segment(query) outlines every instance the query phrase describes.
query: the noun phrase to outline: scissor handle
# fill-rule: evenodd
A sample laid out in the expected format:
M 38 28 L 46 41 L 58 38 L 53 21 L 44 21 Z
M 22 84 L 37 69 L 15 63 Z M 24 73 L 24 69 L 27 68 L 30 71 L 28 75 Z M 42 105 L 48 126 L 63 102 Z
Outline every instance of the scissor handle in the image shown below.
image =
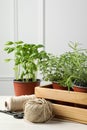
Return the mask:
M 23 119 L 24 115 L 23 111 L 22 113 L 18 113 L 13 115 L 13 117 L 19 119 Z
M 0 112 L 11 115 L 15 118 L 20 119 L 22 119 L 24 117 L 24 113 L 22 112 L 17 112 L 4 110 L 0 110 Z

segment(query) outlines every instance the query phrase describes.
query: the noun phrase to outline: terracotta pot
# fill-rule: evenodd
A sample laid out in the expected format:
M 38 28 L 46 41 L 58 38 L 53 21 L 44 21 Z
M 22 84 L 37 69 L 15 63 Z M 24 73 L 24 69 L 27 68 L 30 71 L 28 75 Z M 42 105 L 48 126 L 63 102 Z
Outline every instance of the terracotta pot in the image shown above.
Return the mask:
M 54 89 L 67 90 L 68 90 L 68 88 L 60 85 L 61 84 L 59 84 L 55 82 L 52 83 Z
M 87 87 L 82 87 L 75 85 L 74 84 L 73 90 L 77 92 L 83 92 L 87 93 Z
M 35 87 L 40 85 L 40 80 L 39 80 L 35 82 L 30 81 L 28 82 L 15 81 L 13 82 L 14 86 L 14 91 L 16 96 L 26 95 L 30 95 L 35 93 L 34 92 Z

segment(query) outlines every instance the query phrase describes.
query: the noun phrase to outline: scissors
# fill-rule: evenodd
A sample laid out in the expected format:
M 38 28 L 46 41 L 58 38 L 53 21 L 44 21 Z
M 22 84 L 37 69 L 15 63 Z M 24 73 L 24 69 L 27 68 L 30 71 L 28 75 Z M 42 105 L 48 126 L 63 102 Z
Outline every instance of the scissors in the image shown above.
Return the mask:
M 22 112 L 16 112 L 5 110 L 0 110 L 1 113 L 6 113 L 4 114 L 12 115 L 14 118 L 19 119 L 23 119 L 24 115 L 24 113 Z

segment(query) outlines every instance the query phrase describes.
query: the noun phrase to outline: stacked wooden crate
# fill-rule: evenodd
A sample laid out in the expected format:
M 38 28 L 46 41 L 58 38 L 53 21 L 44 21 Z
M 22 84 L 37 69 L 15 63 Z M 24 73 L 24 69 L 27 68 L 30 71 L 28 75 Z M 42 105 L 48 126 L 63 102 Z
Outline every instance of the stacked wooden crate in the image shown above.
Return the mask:
M 44 98 L 51 101 L 53 106 L 53 108 L 55 115 L 59 117 L 59 118 L 66 119 L 74 121 L 81 123 L 87 124 L 87 93 L 77 92 L 72 91 L 60 90 L 54 89 L 52 88 L 52 84 L 49 85 L 36 87 L 35 90 L 35 94 L 37 97 Z

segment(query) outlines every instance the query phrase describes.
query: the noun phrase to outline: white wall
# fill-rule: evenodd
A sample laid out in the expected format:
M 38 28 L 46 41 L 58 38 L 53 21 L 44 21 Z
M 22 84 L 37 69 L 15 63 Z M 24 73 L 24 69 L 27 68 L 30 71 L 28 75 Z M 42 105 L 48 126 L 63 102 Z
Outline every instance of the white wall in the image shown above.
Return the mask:
M 4 95 L 2 96 L 9 95 L 14 95 L 14 89 L 13 82 L 13 78 L 12 80 L 10 76 L 10 78 L 6 77 L 8 78 L 0 78 L 0 96 Z
M 42 10 L 43 6 L 42 4 L 42 0 L 18 0 L 18 37 L 19 41 L 21 39 L 26 42 L 31 43 L 42 43 L 42 32 L 43 34 L 42 30 L 43 26 L 42 28 L 43 25 L 42 21 L 43 17 Z
M 81 43 L 83 47 L 87 48 L 87 35 L 86 37 L 87 31 L 87 0 L 0 0 L 0 95 L 9 95 L 14 94 L 13 89 L 13 85 L 12 80 L 14 76 L 14 73 L 12 68 L 13 64 L 13 63 L 6 64 L 3 59 L 7 58 L 7 56 L 3 50 L 4 46 L 4 43 L 9 40 L 15 40 L 13 41 L 22 40 L 29 43 L 41 43 L 45 44 L 45 47 L 47 51 L 55 54 L 60 54 L 70 49 L 68 47 L 68 42 L 71 41 L 77 41 Z
M 13 64 L 13 62 L 8 64 L 5 63 L 4 59 L 8 57 L 4 51 L 3 50 L 5 46 L 4 45 L 6 41 L 13 40 L 11 41 L 23 40 L 24 42 L 33 43 L 43 43 L 43 30 L 42 32 L 43 26 L 43 13 L 42 9 L 43 5 L 42 6 L 43 0 L 0 0 L 0 78 L 9 77 L 14 77 L 13 68 L 12 70 Z M 12 56 L 13 58 L 13 55 Z
M 13 0 L 6 0 L 8 1 L 4 0 L 0 0 L 0 77 L 7 77 L 8 75 L 10 76 L 12 75 L 10 69 L 11 69 L 11 64 L 7 65 L 9 64 L 5 64 L 4 60 L 6 56 L 6 55 L 3 50 L 4 46 L 4 43 L 9 40 L 14 40 L 14 28 L 13 24 L 14 26 L 13 11 Z M 10 71 L 10 74 L 9 72 Z
M 4 59 L 8 57 L 4 51 L 3 52 L 4 44 L 5 42 L 11 40 L 13 41 L 22 40 L 25 42 L 30 43 L 43 43 L 43 0 L 0 0 L 0 95 L 9 95 L 14 94 L 13 89 L 13 85 L 12 80 L 14 77 L 13 66 L 13 62 L 9 63 L 5 63 Z M 13 57 L 13 55 L 10 56 Z
M 45 32 L 46 50 L 53 53 L 60 54 L 68 50 L 69 49 L 68 46 L 69 41 L 77 41 L 81 43 L 86 49 L 87 47 L 87 0 L 45 0 Z

